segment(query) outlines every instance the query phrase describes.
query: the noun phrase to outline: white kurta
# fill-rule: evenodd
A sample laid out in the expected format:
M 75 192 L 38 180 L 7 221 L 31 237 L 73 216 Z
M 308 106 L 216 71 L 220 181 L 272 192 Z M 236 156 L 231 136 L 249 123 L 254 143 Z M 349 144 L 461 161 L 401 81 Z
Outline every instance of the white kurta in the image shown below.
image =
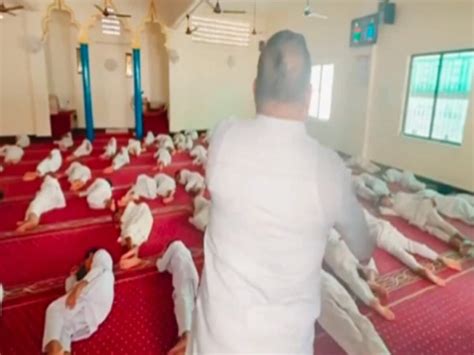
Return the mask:
M 395 183 L 399 184 L 403 188 L 412 191 L 419 191 L 425 189 L 426 185 L 418 180 L 412 172 L 406 171 L 402 172 L 394 168 L 386 170 L 383 176 L 386 181 L 391 183 Z
M 174 241 L 168 248 L 162 257 L 157 260 L 156 266 L 160 272 L 168 271 L 172 274 L 174 310 L 178 326 L 178 336 L 191 330 L 192 316 L 199 283 L 199 277 L 193 261 L 191 253 L 181 241 Z
M 72 137 L 72 135 L 69 131 L 69 133 L 65 134 L 60 140 L 55 142 L 59 147 L 61 150 L 65 150 L 71 148 L 74 144 Z
M 358 168 L 372 174 L 374 174 L 380 171 L 380 167 L 369 160 L 360 156 L 355 156 L 348 159 L 345 163 L 347 167 L 354 168 Z
M 116 138 L 112 137 L 113 138 L 110 138 L 107 144 L 104 149 L 104 155 L 109 158 L 111 158 L 116 154 L 117 150 L 117 143 Z
M 197 145 L 190 151 L 190 155 L 193 159 L 194 157 L 193 164 L 199 165 L 203 165 L 206 164 L 207 160 L 207 151 L 205 147 L 201 145 Z
M 24 150 L 20 147 L 16 145 L 6 145 L 0 148 L 0 156 L 4 156 L 4 162 L 7 163 L 15 163 L 20 162 L 24 154 Z
M 193 216 L 189 220 L 190 223 L 196 227 L 199 231 L 205 231 L 209 222 L 209 216 L 211 204 L 209 200 L 202 196 L 196 196 L 194 200 L 194 207 Z
M 161 163 L 163 167 L 169 166 L 170 165 L 172 161 L 172 157 L 168 149 L 164 148 L 159 148 L 157 152 L 155 154 L 155 158 L 157 158 L 157 161 L 160 165 Z
M 140 156 L 142 152 L 142 148 L 141 143 L 139 140 L 133 139 L 129 139 L 127 148 L 130 155 Z
M 183 169 L 180 173 L 179 179 L 179 183 L 185 186 L 185 191 L 188 192 L 197 192 L 202 191 L 205 187 L 205 181 L 203 176 L 197 172 L 193 172 L 186 169 Z
M 130 158 L 129 153 L 126 147 L 122 147 L 120 152 L 114 157 L 112 163 L 112 167 L 114 170 L 118 170 L 124 166 L 130 163 Z
M 161 134 L 157 136 L 158 147 L 161 148 L 167 149 L 173 151 L 175 148 L 172 138 L 169 135 Z
M 157 196 L 157 186 L 154 178 L 148 176 L 144 174 L 140 174 L 137 178 L 135 184 L 132 188 L 133 194 L 136 196 L 148 199 L 155 199 Z
M 362 211 L 352 190 L 349 173 L 335 153 L 321 146 L 307 134 L 304 123 L 262 116 L 252 120 L 226 120 L 215 130 L 208 153 L 207 180 L 212 198 L 209 225 L 205 234 L 205 263 L 195 311 L 191 335 L 187 352 L 191 354 L 232 353 L 288 353 L 313 354 L 314 324 L 320 310 L 320 278 L 322 258 L 329 229 L 335 225 L 344 232 L 348 242 L 359 258 L 369 258 L 374 246 L 366 237 L 368 233 Z
M 176 133 L 173 138 L 173 141 L 175 145 L 181 144 L 185 142 L 186 140 L 186 136 L 182 133 Z
M 91 175 L 91 170 L 86 166 L 78 162 L 72 162 L 65 172 L 68 177 L 68 180 L 71 184 L 75 181 L 80 181 L 84 183 L 85 183 L 91 179 L 92 173 Z
M 62 157 L 60 151 L 57 149 L 53 149 L 48 156 L 44 159 L 37 165 L 36 170 L 39 176 L 42 177 L 48 173 L 53 173 L 57 172 L 60 168 L 62 164 Z
M 46 312 L 45 327 L 43 338 L 43 352 L 50 341 L 55 340 L 60 342 L 64 351 L 71 352 L 71 342 L 86 339 L 96 332 L 98 328 L 105 320 L 111 311 L 114 297 L 114 278 L 112 257 L 103 249 L 99 249 L 94 255 L 91 269 L 83 280 L 87 281 L 88 285 L 83 289 L 75 306 L 73 309 L 67 308 L 65 303 L 67 295 L 61 297 L 49 305 Z
M 474 225 L 474 206 L 472 205 L 465 199 L 456 195 L 445 195 L 441 194 L 436 191 L 432 190 L 423 190 L 418 193 L 422 196 L 429 197 L 435 201 L 438 212 L 447 217 L 460 220 L 470 225 Z
M 28 135 L 18 135 L 16 138 L 16 145 L 22 148 L 25 148 L 29 146 L 30 144 L 30 139 Z
M 369 201 L 374 201 L 383 196 L 387 196 L 391 193 L 386 183 L 382 180 L 374 176 L 364 173 L 352 177 L 353 184 L 356 194 L 362 198 Z
M 468 194 L 457 194 L 456 196 L 466 201 L 472 206 L 474 207 L 474 195 Z
M 425 245 L 409 239 L 407 238 L 388 222 L 384 220 L 375 217 L 364 209 L 365 216 L 368 224 L 370 235 L 376 239 L 377 246 L 392 255 L 413 270 L 418 270 L 423 267 L 413 256 L 412 254 L 416 254 L 426 258 L 432 261 L 436 260 L 440 255 Z
M 198 132 L 195 130 L 189 130 L 185 132 L 185 135 L 189 137 L 194 141 L 198 139 L 199 137 Z
M 321 326 L 348 355 L 363 355 L 370 354 L 379 355 L 390 354 L 384 342 L 368 318 L 362 315 L 353 299 L 347 291 L 333 276 L 323 270 L 321 278 L 321 300 L 322 302 L 321 313 L 317 321 Z
M 120 241 L 124 242 L 125 238 L 129 237 L 132 241 L 133 246 L 139 246 L 147 241 L 151 232 L 153 224 L 153 217 L 150 209 L 146 203 L 135 204 L 134 202 L 129 202 L 121 218 L 121 232 Z
M 173 192 L 176 190 L 176 181 L 171 177 L 166 174 L 161 173 L 154 176 L 154 179 L 156 183 L 157 189 L 157 195 L 161 196 L 162 197 L 167 197 Z
M 149 131 L 148 132 L 145 138 L 144 139 L 144 143 L 147 147 L 148 146 L 152 145 L 155 141 L 155 136 L 154 138 L 153 132 Z
M 30 204 L 25 215 L 25 220 L 29 219 L 28 218 L 29 214 L 35 214 L 38 218 L 43 214 L 52 210 L 66 207 L 66 201 L 60 185 L 57 179 L 50 176 L 46 176 L 39 190 L 36 194 L 34 199 Z
M 73 156 L 77 158 L 90 155 L 92 153 L 93 149 L 92 143 L 87 139 L 84 139 L 79 147 L 73 152 Z
M 81 196 L 87 196 L 87 203 L 91 209 L 102 209 L 106 208 L 106 204 L 112 197 L 112 189 L 108 181 L 102 178 L 97 178 L 88 188 L 84 193 L 81 193 Z

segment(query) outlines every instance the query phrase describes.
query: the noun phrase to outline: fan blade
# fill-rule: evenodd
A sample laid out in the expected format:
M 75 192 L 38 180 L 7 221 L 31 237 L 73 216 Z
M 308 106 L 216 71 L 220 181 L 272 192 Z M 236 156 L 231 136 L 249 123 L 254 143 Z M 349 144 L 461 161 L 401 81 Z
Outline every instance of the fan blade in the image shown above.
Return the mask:
M 130 18 L 133 17 L 129 14 L 112 14 L 115 16 L 121 18 Z
M 11 16 L 18 16 L 14 13 L 9 11 L 5 11 L 5 13 Z
M 223 13 L 228 14 L 237 14 L 242 15 L 248 13 L 244 10 L 224 10 Z
M 311 17 L 320 19 L 324 19 L 324 20 L 328 19 L 328 16 L 320 14 L 313 12 L 308 15 L 308 17 Z
M 103 9 L 98 5 L 94 4 L 94 6 L 100 13 L 104 14 L 105 10 Z
M 8 13 L 8 11 L 13 11 L 17 10 L 24 9 L 24 6 L 20 5 L 16 6 L 14 6 L 5 8 L 5 9 Z

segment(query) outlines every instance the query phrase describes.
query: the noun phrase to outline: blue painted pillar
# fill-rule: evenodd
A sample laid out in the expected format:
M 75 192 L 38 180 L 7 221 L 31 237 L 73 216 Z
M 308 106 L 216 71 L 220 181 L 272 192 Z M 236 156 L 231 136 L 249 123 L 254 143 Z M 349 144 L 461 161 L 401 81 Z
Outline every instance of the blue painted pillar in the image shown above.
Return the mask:
M 140 49 L 134 47 L 133 52 L 134 90 L 134 96 L 135 118 L 135 131 L 137 139 L 143 139 L 143 123 L 142 100 L 141 77 L 141 70 Z
M 84 43 L 80 43 L 80 51 L 82 67 L 82 76 L 83 88 L 84 106 L 86 129 L 86 135 L 89 140 L 93 141 L 95 137 L 92 104 L 91 89 L 90 74 L 89 51 L 88 44 Z

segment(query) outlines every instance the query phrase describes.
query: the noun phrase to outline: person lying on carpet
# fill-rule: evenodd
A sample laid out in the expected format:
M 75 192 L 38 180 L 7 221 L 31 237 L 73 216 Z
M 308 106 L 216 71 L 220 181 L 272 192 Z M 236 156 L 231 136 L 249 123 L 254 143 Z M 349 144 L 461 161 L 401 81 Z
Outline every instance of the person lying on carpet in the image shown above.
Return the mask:
M 193 148 L 194 144 L 194 142 L 191 137 L 185 135 L 181 133 L 178 134 L 174 136 L 177 137 L 174 142 L 175 144 L 176 150 L 179 152 L 189 151 Z
M 409 223 L 434 236 L 453 247 L 462 255 L 465 256 L 474 253 L 474 246 L 472 242 L 464 238 L 456 228 L 447 222 L 441 217 L 436 208 L 436 203 L 432 199 L 416 194 L 411 194 L 403 192 L 399 192 L 394 195 L 382 197 L 376 204 L 381 215 L 393 215 L 398 216 L 408 221 Z
M 53 144 L 58 145 L 58 148 L 62 151 L 66 151 L 74 145 L 74 143 L 72 138 L 72 134 L 73 133 L 69 132 L 67 133 L 60 138 L 62 139 L 55 141 L 53 141 Z
M 177 146 L 179 144 L 183 144 L 186 140 L 186 135 L 181 132 L 179 132 L 174 134 L 173 139 L 174 145 Z
M 88 156 L 92 153 L 93 149 L 92 143 L 87 139 L 84 139 L 79 147 L 76 148 L 72 154 L 65 160 L 70 161 L 83 157 Z
M 155 141 L 155 137 L 151 131 L 148 131 L 147 134 L 144 139 L 143 143 L 143 147 L 145 148 L 153 145 Z
M 205 198 L 204 196 L 199 195 L 194 198 L 193 203 L 194 208 L 193 212 L 193 216 L 189 218 L 189 222 L 197 229 L 204 232 L 209 222 L 209 214 L 211 205 L 211 201 Z
M 161 171 L 166 167 L 170 165 L 172 161 L 172 156 L 170 152 L 167 148 L 159 148 L 154 155 L 154 158 L 158 159 L 157 160 L 157 166 L 155 170 Z
M 207 151 L 205 147 L 199 144 L 198 144 L 189 153 L 192 158 L 194 158 L 193 163 L 195 165 L 205 165 L 207 161 Z
M 158 142 L 158 146 L 159 150 L 161 148 L 168 149 L 172 155 L 175 151 L 175 146 L 172 139 L 169 135 L 165 134 L 159 134 L 156 138 L 157 144 Z
M 394 313 L 387 307 L 383 306 L 379 298 L 385 299 L 388 296 L 386 290 L 371 278 L 369 280 L 362 278 L 361 272 L 362 268 L 358 260 L 352 253 L 347 245 L 342 239 L 339 233 L 332 229 L 328 239 L 324 256 L 324 261 L 331 269 L 335 275 L 347 284 L 347 285 L 365 305 L 371 308 L 385 319 L 392 321 L 395 317 Z M 374 291 L 378 296 L 377 298 L 374 294 Z
M 107 208 L 114 212 L 116 207 L 114 199 L 112 197 L 112 183 L 110 179 L 96 178 L 94 182 L 84 191 L 78 194 L 81 197 L 86 197 L 89 208 L 94 209 L 105 209 Z
M 197 172 L 193 172 L 186 169 L 176 171 L 175 175 L 176 181 L 180 184 L 185 186 L 185 191 L 193 194 L 198 195 L 203 193 L 205 189 L 205 180 L 203 176 Z
M 391 168 L 384 172 L 383 177 L 387 182 L 397 184 L 404 189 L 411 192 L 416 192 L 425 189 L 426 185 L 418 180 L 412 172 L 406 171 L 402 172 L 396 169 Z
M 380 171 L 380 167 L 369 160 L 360 156 L 356 156 L 349 158 L 345 163 L 345 165 L 353 171 L 353 173 L 359 173 L 367 172 L 373 174 L 374 174 Z
M 164 205 L 168 204 L 173 201 L 176 189 L 176 183 L 174 179 L 166 174 L 161 173 L 156 175 L 152 178 L 144 174 L 139 175 L 134 185 L 122 198 L 119 203 L 119 207 L 125 207 L 131 200 L 136 202 L 142 199 L 148 199 L 152 200 L 160 196 Z
M 78 162 L 72 162 L 66 170 L 64 175 L 68 177 L 68 180 L 70 184 L 70 190 L 74 192 L 81 190 L 87 183 L 91 178 L 92 174 L 90 169 L 86 166 Z
M 49 173 L 56 173 L 60 168 L 62 164 L 62 158 L 61 153 L 57 148 L 52 149 L 48 156 L 39 163 L 36 168 L 36 172 L 26 172 L 22 180 L 27 181 L 32 181 L 39 177 L 43 177 Z
M 437 211 L 441 214 L 447 217 L 460 220 L 469 225 L 474 225 L 474 205 L 471 205 L 468 200 L 464 198 L 457 195 L 444 195 L 434 190 L 426 189 L 418 192 L 419 195 L 424 197 L 431 198 L 435 202 Z
M 399 260 L 419 276 L 423 277 L 440 286 L 446 286 L 445 281 L 437 276 L 430 270 L 422 265 L 414 258 L 412 254 L 419 255 L 431 261 L 439 261 L 449 268 L 459 271 L 463 268 L 458 261 L 442 256 L 427 246 L 407 238 L 388 222 L 384 220 L 375 217 L 366 210 L 364 210 L 365 217 L 368 223 L 370 236 L 375 239 L 378 247 L 384 250 Z M 376 271 L 374 260 L 372 258 L 370 266 Z
M 124 209 L 119 210 L 116 219 L 120 217 L 120 225 L 121 233 L 118 240 L 125 249 L 126 251 L 122 256 L 119 264 L 121 269 L 129 269 L 139 265 L 142 261 L 138 256 L 140 246 L 148 240 L 153 226 L 153 217 L 149 206 L 145 203 L 136 204 L 131 200 Z
M 42 345 L 42 352 L 49 354 L 71 354 L 71 343 L 88 338 L 95 333 L 108 316 L 112 308 L 114 297 L 114 283 L 113 262 L 109 253 L 104 248 L 94 252 L 93 250 L 88 254 L 83 266 L 77 273 L 77 282 L 72 285 L 65 295 L 52 302 L 46 310 L 45 323 Z
M 7 165 L 14 164 L 18 164 L 21 160 L 24 154 L 24 150 L 20 147 L 16 145 L 5 145 L 1 147 L 0 148 L 0 157 L 4 156 L 4 164 Z
M 361 314 L 355 302 L 347 290 L 331 275 L 328 272 L 322 271 L 321 276 L 321 312 L 317 320 L 320 325 L 348 355 L 381 355 L 390 354 L 383 340 L 378 333 L 369 319 L 365 316 Z
M 57 209 L 66 207 L 66 201 L 60 185 L 57 179 L 47 174 L 39 190 L 36 194 L 33 200 L 26 211 L 24 220 L 17 222 L 17 232 L 24 232 L 33 229 L 39 225 L 42 214 Z
M 206 131 L 201 134 L 201 138 L 203 143 L 208 144 L 210 143 L 211 135 L 212 137 L 212 131 L 210 130 L 208 130 Z
M 187 130 L 183 133 L 192 140 L 195 141 L 199 138 L 198 132 L 195 130 Z
M 22 148 L 26 148 L 31 145 L 30 139 L 28 135 L 18 135 L 16 138 L 16 145 Z
M 135 156 L 137 157 L 141 155 L 142 152 L 146 151 L 146 148 L 142 147 L 141 143 L 139 140 L 133 139 L 129 139 L 128 142 L 127 148 L 130 155 Z
M 174 241 L 169 246 L 163 255 L 157 261 L 156 265 L 159 272 L 168 272 L 172 274 L 172 282 L 174 290 L 172 295 L 174 304 L 174 310 L 178 328 L 178 335 L 179 339 L 177 343 L 168 353 L 168 355 L 185 355 L 189 333 L 191 329 L 192 321 L 192 316 L 199 283 L 199 278 L 191 253 L 181 241 Z
M 108 142 L 106 146 L 104 148 L 104 152 L 101 156 L 102 159 L 111 159 L 116 155 L 117 149 L 117 142 L 115 137 L 111 137 Z
M 119 153 L 113 158 L 111 166 L 104 169 L 104 173 L 106 174 L 110 174 L 120 169 L 124 166 L 130 163 L 130 158 L 129 153 L 127 147 L 122 147 Z
M 386 183 L 382 180 L 372 175 L 365 173 L 360 174 L 352 176 L 352 182 L 356 195 L 363 199 L 373 203 L 377 201 L 380 197 L 389 195 L 390 191 Z

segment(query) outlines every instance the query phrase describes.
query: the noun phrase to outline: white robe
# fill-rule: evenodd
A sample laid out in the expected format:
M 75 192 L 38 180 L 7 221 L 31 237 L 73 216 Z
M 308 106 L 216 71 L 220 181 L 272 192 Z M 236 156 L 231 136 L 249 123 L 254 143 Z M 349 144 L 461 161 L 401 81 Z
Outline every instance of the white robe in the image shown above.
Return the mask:
M 186 140 L 186 136 L 182 133 L 176 133 L 173 137 L 173 141 L 175 145 L 181 144 L 185 142 Z
M 145 138 L 144 139 L 144 143 L 147 147 L 148 146 L 152 145 L 155 141 L 155 136 L 154 138 L 153 132 L 149 131 L 148 132 Z
M 190 151 L 190 155 L 193 159 L 194 157 L 193 164 L 198 165 L 205 165 L 207 161 L 207 152 L 206 148 L 201 145 L 197 145 Z
M 127 148 L 129 153 L 129 154 L 137 156 L 137 157 L 141 155 L 142 151 L 141 141 L 134 139 L 129 139 Z
M 355 302 L 345 288 L 331 275 L 323 270 L 321 277 L 321 298 L 322 302 L 321 313 L 317 321 L 321 326 L 348 355 L 379 355 L 390 354 L 384 342 L 368 318 L 361 314 Z
M 83 197 L 87 195 L 87 203 L 91 209 L 102 209 L 106 208 L 106 204 L 112 197 L 112 189 L 108 181 L 102 178 L 97 178 L 87 189 L 87 190 L 79 195 Z
M 376 298 L 366 281 L 360 277 L 358 270 L 360 265 L 357 259 L 350 250 L 339 234 L 335 230 L 331 230 L 326 247 L 324 258 L 325 263 L 330 267 L 334 274 L 344 281 L 347 285 L 365 305 L 369 305 Z
M 113 158 L 112 165 L 113 170 L 118 170 L 124 166 L 130 163 L 130 158 L 129 153 L 126 147 L 122 147 L 120 152 Z
M 172 157 L 168 149 L 164 148 L 159 148 L 157 152 L 155 154 L 155 158 L 157 158 L 157 162 L 162 164 L 163 167 L 169 166 L 170 165 L 172 161 Z
M 73 152 L 73 156 L 77 158 L 90 155 L 92 153 L 93 149 L 92 143 L 87 139 L 84 139 L 79 147 Z
M 72 147 L 74 144 L 72 137 L 72 134 L 69 132 L 63 136 L 59 141 L 55 141 L 54 143 L 58 145 L 58 147 L 62 150 L 66 150 Z
M 457 197 L 462 199 L 466 201 L 472 206 L 474 207 L 474 195 L 470 194 L 466 194 L 464 193 L 462 194 L 458 194 L 456 195 Z
M 426 185 L 418 180 L 412 172 L 406 171 L 402 172 L 396 169 L 389 169 L 383 174 L 384 178 L 387 182 L 399 184 L 402 188 L 412 191 L 416 192 L 422 190 L 426 188 Z
M 369 201 L 375 201 L 379 198 L 383 196 L 387 196 L 391 193 L 386 183 L 382 180 L 374 176 L 364 173 L 352 177 L 353 184 L 356 194 L 362 198 Z
M 305 123 L 260 116 L 251 120 L 225 120 L 215 131 L 209 148 L 206 178 L 212 198 L 209 224 L 205 234 L 205 262 L 199 290 L 188 349 L 188 354 L 235 353 L 284 353 L 313 354 L 314 326 L 320 310 L 320 278 L 322 258 L 329 229 L 335 225 L 344 232 L 348 243 L 360 259 L 370 258 L 374 244 L 367 239 L 367 229 L 362 211 L 352 190 L 349 172 L 335 153 L 323 147 L 306 133 Z
M 418 270 L 424 267 L 411 255 L 413 254 L 419 255 L 432 261 L 436 260 L 439 256 L 439 254 L 425 245 L 409 239 L 402 234 L 387 221 L 377 218 L 365 210 L 364 209 L 365 216 L 368 224 L 371 237 L 375 238 L 378 247 L 384 250 L 399 260 L 413 270 Z
M 89 337 L 96 332 L 98 328 L 105 320 L 111 311 L 114 297 L 114 278 L 112 257 L 103 249 L 99 249 L 94 255 L 91 269 L 83 280 L 87 281 L 88 285 L 83 289 L 74 308 L 70 309 L 66 307 L 66 302 L 67 294 L 61 297 L 50 304 L 47 309 L 46 314 L 42 348 L 44 352 L 48 343 L 54 339 L 60 342 L 64 351 L 71 352 L 71 342 L 78 341 Z
M 193 216 L 189 220 L 190 223 L 196 227 L 199 231 L 205 231 L 209 222 L 209 215 L 211 204 L 209 200 L 202 196 L 196 196 L 194 200 L 194 207 Z
M 161 173 L 156 175 L 155 174 L 154 178 L 157 188 L 157 195 L 158 195 L 162 197 L 167 197 L 176 190 L 176 182 L 173 178 L 166 174 Z
M 68 177 L 68 182 L 72 183 L 75 181 L 79 180 L 84 183 L 85 183 L 91 179 L 92 173 L 91 175 L 91 170 L 86 166 L 78 162 L 72 162 L 65 172 Z
M 347 167 L 354 168 L 358 168 L 368 172 L 369 173 L 374 174 L 380 171 L 380 167 L 372 162 L 368 159 L 360 156 L 355 156 L 348 159 L 345 163 Z
M 156 265 L 159 272 L 169 271 L 172 275 L 174 309 L 178 327 L 178 336 L 180 336 L 185 332 L 189 332 L 191 329 L 193 311 L 199 283 L 199 277 L 193 261 L 191 253 L 181 241 L 172 242 L 162 257 L 158 259 Z
M 6 145 L 0 148 L 0 156 L 4 156 L 4 162 L 7 163 L 15 163 L 20 162 L 24 154 L 24 150 L 20 147 L 16 145 Z
M 60 151 L 57 149 L 53 149 L 48 156 L 44 159 L 37 165 L 36 170 L 39 176 L 42 177 L 48 173 L 53 173 L 57 172 L 60 168 L 62 164 L 62 157 Z
M 179 183 L 185 186 L 185 191 L 188 192 L 197 192 L 202 191 L 205 187 L 205 181 L 203 176 L 197 172 L 193 172 L 186 169 L 183 169 L 180 174 L 179 179 Z
M 27 220 L 30 214 L 35 214 L 38 218 L 43 214 L 52 210 L 66 207 L 66 201 L 60 185 L 57 179 L 50 176 L 46 176 L 39 190 L 36 194 L 33 200 L 30 204 L 25 215 L 25 220 Z
M 30 144 L 30 139 L 28 135 L 18 135 L 16 138 L 16 145 L 22 148 L 25 148 L 29 146 Z
M 154 178 L 148 176 L 144 174 L 140 174 L 137 178 L 134 186 L 132 187 L 132 191 L 134 195 L 142 198 L 151 199 L 155 199 L 157 196 L 157 186 Z
M 199 137 L 198 132 L 195 130 L 189 130 L 185 132 L 185 135 L 189 137 L 194 141 L 198 139 Z
M 124 242 L 128 236 L 131 240 L 133 246 L 138 247 L 147 241 L 151 232 L 153 224 L 153 217 L 150 209 L 146 203 L 135 204 L 134 202 L 129 202 L 121 218 L 121 235 L 118 241 Z
M 104 149 L 104 155 L 109 158 L 111 158 L 116 154 L 117 150 L 117 142 L 115 137 L 111 137 L 113 138 L 110 138 L 107 144 Z
M 456 195 L 445 195 L 441 194 L 436 191 L 432 190 L 423 190 L 418 193 L 422 196 L 428 197 L 435 201 L 438 212 L 447 217 L 460 220 L 469 225 L 474 225 L 474 206 L 472 205 L 465 199 Z
M 158 147 L 161 148 L 167 149 L 173 151 L 175 148 L 172 138 L 169 135 L 161 134 L 157 136 Z

